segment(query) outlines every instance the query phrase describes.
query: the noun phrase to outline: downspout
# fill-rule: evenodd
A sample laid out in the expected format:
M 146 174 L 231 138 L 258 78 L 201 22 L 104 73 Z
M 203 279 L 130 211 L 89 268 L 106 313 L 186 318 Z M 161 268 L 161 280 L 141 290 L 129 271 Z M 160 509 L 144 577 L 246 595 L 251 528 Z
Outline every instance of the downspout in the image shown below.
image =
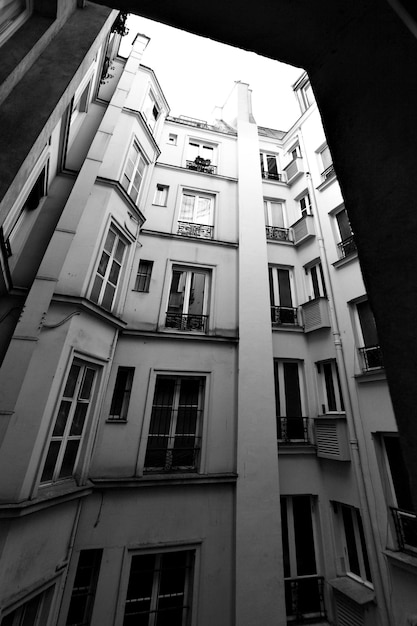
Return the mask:
M 336 355 L 336 359 L 345 406 L 346 418 L 350 435 L 350 446 L 352 458 L 362 511 L 364 512 L 363 521 L 365 535 L 372 540 L 366 543 L 370 553 L 370 561 L 379 564 L 376 569 L 377 579 L 374 584 L 382 592 L 377 596 L 381 596 L 383 606 L 380 606 L 382 619 L 381 626 L 390 626 L 392 622 L 390 618 L 387 600 L 389 592 L 381 571 L 381 562 L 375 538 L 378 534 L 378 528 L 374 525 L 370 507 L 368 493 L 358 441 L 358 432 L 363 428 L 360 420 L 353 410 L 348 381 L 349 379 L 346 366 L 342 342 L 334 300 L 333 288 L 328 263 L 314 187 L 312 183 L 311 175 L 301 127 L 298 129 L 303 158 L 307 168 L 306 174 L 308 189 L 312 203 L 314 224 L 316 229 L 316 237 L 319 248 L 319 255 L 326 285 L 331 326 Z

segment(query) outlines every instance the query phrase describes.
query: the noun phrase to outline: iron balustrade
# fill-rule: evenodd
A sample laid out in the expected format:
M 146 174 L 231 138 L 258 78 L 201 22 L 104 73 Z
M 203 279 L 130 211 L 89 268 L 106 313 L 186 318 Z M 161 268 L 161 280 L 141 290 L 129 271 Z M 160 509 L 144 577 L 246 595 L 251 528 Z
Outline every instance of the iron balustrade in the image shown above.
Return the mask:
M 382 352 L 379 345 L 374 346 L 367 346 L 359 348 L 359 351 L 362 357 L 362 361 L 363 363 L 362 367 L 365 372 L 372 369 L 380 368 L 384 368 Z
M 184 314 L 172 312 L 167 312 L 166 315 L 165 327 L 183 331 L 198 331 L 203 333 L 207 333 L 208 321 L 208 315 Z
M 309 433 L 308 431 L 309 417 L 277 417 L 277 427 L 278 441 L 285 443 L 309 443 Z
M 262 176 L 262 178 L 272 180 L 283 182 L 283 178 L 282 174 L 278 173 L 270 172 L 263 170 L 261 170 Z
M 267 225 L 266 228 L 266 237 L 268 240 L 279 241 L 290 241 L 290 229 L 275 226 L 271 226 Z
M 197 437 L 192 433 L 182 433 L 171 436 L 160 433 L 148 434 L 147 446 L 144 465 L 144 470 L 169 472 L 183 470 L 197 470 L 199 461 L 201 446 L 201 437 Z
M 357 252 L 357 248 L 356 243 L 353 235 L 348 238 L 342 241 L 337 244 L 340 258 L 344 258 L 352 254 Z
M 326 619 L 326 613 L 324 599 L 324 577 L 315 575 L 303 576 L 285 579 L 285 587 L 286 611 L 288 623 L 301 624 L 315 621 L 319 618 Z
M 216 174 L 217 170 L 217 166 L 211 164 L 209 159 L 206 160 L 202 159 L 201 162 L 192 161 L 188 160 L 186 162 L 186 168 L 191 170 L 209 174 Z
M 332 163 L 330 166 L 323 171 L 321 175 L 323 180 L 324 182 L 335 175 L 334 165 Z
M 178 226 L 177 234 L 184 236 L 200 238 L 211 239 L 213 238 L 213 231 L 214 229 L 212 225 L 208 225 L 179 221 Z
M 416 555 L 417 553 L 417 514 L 406 510 L 390 507 L 393 516 L 397 540 L 400 551 Z
M 271 320 L 273 326 L 287 324 L 294 325 L 298 325 L 297 308 L 293 307 L 271 306 Z

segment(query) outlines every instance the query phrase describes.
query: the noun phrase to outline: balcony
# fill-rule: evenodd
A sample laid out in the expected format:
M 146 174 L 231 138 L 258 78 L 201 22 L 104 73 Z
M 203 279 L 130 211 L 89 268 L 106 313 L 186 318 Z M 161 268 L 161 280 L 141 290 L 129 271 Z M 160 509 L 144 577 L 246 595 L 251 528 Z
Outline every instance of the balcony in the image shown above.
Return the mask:
M 165 327 L 187 332 L 197 331 L 203 333 L 207 333 L 208 323 L 208 315 L 184 314 L 172 312 L 167 312 L 166 314 Z
M 196 471 L 198 467 L 201 445 L 201 437 L 197 437 L 193 434 L 182 433 L 172 436 L 157 433 L 159 434 L 148 434 L 148 440 L 144 466 L 144 470 L 164 472 L 185 471 Z
M 369 346 L 359 348 L 359 353 L 361 354 L 362 362 L 362 371 L 368 371 L 376 369 L 380 369 L 384 367 L 382 353 L 381 349 L 379 345 Z
M 261 170 L 261 174 L 263 179 L 270 180 L 278 181 L 280 182 L 284 182 L 284 178 L 282 174 L 275 172 L 270 172 L 263 170 Z
M 213 239 L 213 235 L 214 227 L 211 225 L 198 224 L 189 222 L 179 221 L 178 226 L 177 234 L 183 236 L 196 238 Z
M 292 225 L 293 236 L 294 238 L 294 243 L 296 246 L 300 245 L 309 239 L 315 236 L 314 218 L 310 215 L 305 215 Z
M 217 167 L 214 165 L 212 165 L 210 159 L 204 159 L 198 156 L 194 161 L 186 160 L 186 167 L 187 169 L 207 174 L 217 174 Z
M 266 225 L 266 236 L 267 240 L 272 241 L 287 241 L 287 242 L 291 241 L 290 234 L 290 229 L 274 226 L 270 226 Z
M 293 307 L 271 306 L 271 316 L 272 326 L 289 325 L 298 325 L 297 308 Z
M 330 321 L 328 301 L 326 297 L 318 297 L 307 302 L 301 305 L 303 314 L 304 332 L 308 333 L 323 328 L 330 328 Z
M 326 613 L 324 601 L 324 578 L 321 576 L 313 575 L 285 579 L 285 593 L 286 605 L 287 623 L 298 624 L 312 623 L 317 621 L 326 619 Z
M 287 184 L 291 186 L 294 182 L 300 178 L 304 173 L 303 161 L 301 157 L 297 157 L 290 162 L 285 168 L 284 166 L 284 171 L 286 175 Z
M 309 443 L 309 434 L 308 432 L 309 418 L 305 417 L 277 417 L 277 426 L 278 442 L 288 444 L 297 443 Z
M 324 170 L 321 174 L 322 180 L 324 182 L 336 176 L 336 175 L 333 164 L 332 164 Z
M 355 244 L 354 236 L 353 235 L 348 238 L 344 240 L 337 244 L 339 254 L 339 258 L 342 259 L 347 257 L 357 252 L 356 242 Z
M 393 516 L 399 550 L 417 556 L 417 517 L 416 513 L 392 507 L 390 507 Z

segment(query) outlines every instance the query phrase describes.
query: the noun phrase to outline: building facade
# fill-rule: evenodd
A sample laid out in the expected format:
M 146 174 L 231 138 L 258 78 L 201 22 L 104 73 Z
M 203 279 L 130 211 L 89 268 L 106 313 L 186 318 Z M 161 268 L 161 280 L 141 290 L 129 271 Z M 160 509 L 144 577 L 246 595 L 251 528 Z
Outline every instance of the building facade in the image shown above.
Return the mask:
M 149 38 L 138 34 L 127 59 L 117 56 L 119 37 L 109 32 L 117 14 L 96 9 L 96 32 L 82 62 L 9 183 L 2 202 L 2 396 L 0 537 L 1 625 L 135 625 L 206 626 L 305 623 L 372 626 L 414 623 L 417 533 L 376 331 L 361 275 L 354 238 L 306 74 L 294 86 L 302 116 L 287 133 L 255 125 L 248 85 L 239 82 L 213 122 L 173 116 L 154 72 L 141 62 Z M 6 97 L 18 100 L 19 78 Z M 90 10 L 73 9 L 69 22 Z

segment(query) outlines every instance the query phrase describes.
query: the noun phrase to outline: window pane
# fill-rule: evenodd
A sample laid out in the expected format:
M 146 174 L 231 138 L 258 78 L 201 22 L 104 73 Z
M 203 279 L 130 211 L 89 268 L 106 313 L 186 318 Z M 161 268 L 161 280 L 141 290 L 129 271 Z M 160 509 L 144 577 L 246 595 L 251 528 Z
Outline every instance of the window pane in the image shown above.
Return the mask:
M 115 293 L 115 287 L 110 284 L 107 284 L 103 298 L 102 303 L 101 303 L 103 307 L 109 310 L 110 310 L 113 302 L 113 300 Z
M 77 404 L 70 430 L 70 436 L 78 436 L 82 434 L 82 432 L 88 407 L 89 405 L 85 402 L 77 403 Z
M 42 594 L 39 595 L 27 602 L 24 609 L 22 618 L 19 623 L 19 626 L 35 626 L 38 624 L 37 619 L 40 611 L 42 600 Z
M 52 436 L 62 436 L 66 425 L 68 416 L 71 406 L 71 401 L 62 401 L 59 408 L 57 417 Z
M 359 559 L 357 549 L 352 516 L 352 511 L 349 507 L 341 506 L 342 510 L 345 533 L 349 564 L 348 570 L 357 575 L 361 576 L 359 564 Z
M 93 287 L 91 292 L 90 299 L 94 302 L 98 302 L 101 289 L 103 283 L 103 279 L 98 275 L 97 275 L 94 281 Z
M 55 467 L 60 448 L 61 442 L 59 441 L 51 441 L 47 455 L 41 479 L 41 482 L 47 482 L 52 480 Z
M 268 173 L 273 174 L 278 174 L 277 164 L 276 157 L 273 155 L 267 155 L 267 163 Z
M 203 315 L 204 296 L 205 278 L 206 275 L 202 273 L 192 272 L 191 279 L 191 285 L 190 289 L 189 300 L 188 313 L 196 315 Z
M 332 166 L 332 159 L 329 148 L 326 146 L 320 153 L 322 161 L 323 167 L 325 169 L 327 169 L 331 164 Z
M 95 370 L 87 367 L 85 370 L 84 377 L 81 389 L 79 395 L 79 399 L 82 399 L 86 400 L 90 399 L 92 387 L 95 375 Z
M 293 496 L 294 533 L 295 539 L 297 570 L 297 576 L 310 575 L 316 574 L 316 567 L 313 530 L 312 522 L 310 496 Z
M 414 510 L 409 482 L 409 477 L 407 469 L 401 449 L 399 437 L 397 436 L 389 437 L 384 437 L 385 448 L 387 453 L 391 475 L 398 507 L 410 511 Z
M 124 254 L 124 251 L 126 246 L 124 242 L 119 239 L 116 249 L 115 254 L 115 259 L 120 263 L 122 262 Z
M 284 226 L 283 207 L 281 203 L 275 202 L 270 202 L 271 217 L 271 221 L 270 225 L 283 228 Z
M 333 378 L 332 365 L 331 363 L 323 363 L 323 369 L 327 399 L 328 411 L 336 411 L 337 407 L 335 391 Z
M 356 304 L 365 347 L 379 345 L 376 326 L 374 317 L 368 301 L 366 301 Z
M 80 439 L 68 441 L 66 447 L 61 467 L 59 474 L 59 478 L 64 478 L 72 476 L 80 442 Z
M 67 380 L 63 396 L 67 398 L 72 398 L 74 394 L 75 388 L 81 368 L 82 367 L 76 364 L 72 364 L 70 370 Z
M 182 202 L 179 219 L 183 221 L 188 221 L 193 222 L 194 210 L 195 196 L 184 194 L 182 198 Z
M 104 276 L 106 272 L 107 266 L 109 262 L 110 258 L 110 255 L 104 251 L 103 250 L 101 257 L 97 270 L 98 273 L 102 276 Z
M 185 293 L 185 289 L 186 277 L 187 273 L 185 271 L 173 270 L 168 307 L 168 312 L 178 313 L 182 313 L 183 309 Z
M 345 209 L 337 214 L 336 217 L 340 233 L 341 241 L 344 241 L 349 238 L 352 234 L 350 223 L 348 217 L 347 212 Z
M 286 417 L 298 417 L 302 416 L 301 400 L 299 378 L 298 363 L 283 362 L 284 376 L 285 395 L 286 409 Z
M 121 268 L 120 264 L 118 262 L 114 261 L 113 260 L 112 264 L 108 279 L 112 284 L 116 286 L 117 284 Z
M 116 237 L 116 234 L 111 230 L 109 230 L 106 239 L 104 246 L 104 250 L 106 250 L 111 255 Z
M 290 577 L 291 575 L 290 564 L 289 545 L 288 527 L 287 510 L 287 498 L 281 496 L 281 507 L 282 529 L 283 555 L 284 567 L 284 577 Z
M 310 271 L 312 282 L 314 299 L 320 297 L 320 289 L 318 279 L 317 271 L 317 267 L 313 266 Z
M 289 270 L 282 269 L 278 269 L 277 272 L 278 276 L 279 296 L 280 306 L 287 307 L 292 307 L 292 302 L 290 281 L 290 277 Z
M 198 199 L 196 219 L 194 220 L 199 224 L 212 225 L 211 208 L 211 199 L 209 198 L 199 197 Z

